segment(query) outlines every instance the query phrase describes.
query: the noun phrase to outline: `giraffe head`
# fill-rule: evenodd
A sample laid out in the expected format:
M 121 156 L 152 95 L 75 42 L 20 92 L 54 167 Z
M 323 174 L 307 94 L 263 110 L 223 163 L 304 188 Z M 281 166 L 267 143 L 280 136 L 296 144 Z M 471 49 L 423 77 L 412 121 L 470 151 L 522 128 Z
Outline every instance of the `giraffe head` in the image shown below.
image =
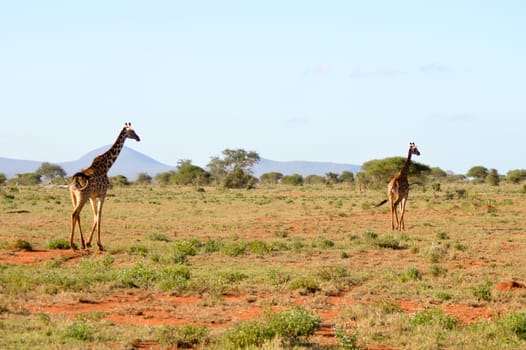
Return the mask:
M 415 143 L 411 141 L 409 149 L 409 153 L 412 154 L 419 156 L 420 154 L 420 152 L 417 147 Z
M 140 137 L 135 133 L 134 129 L 131 124 L 131 123 L 127 122 L 129 123 L 125 123 L 124 129 L 126 130 L 126 137 L 129 138 L 133 139 L 139 142 L 140 141 Z

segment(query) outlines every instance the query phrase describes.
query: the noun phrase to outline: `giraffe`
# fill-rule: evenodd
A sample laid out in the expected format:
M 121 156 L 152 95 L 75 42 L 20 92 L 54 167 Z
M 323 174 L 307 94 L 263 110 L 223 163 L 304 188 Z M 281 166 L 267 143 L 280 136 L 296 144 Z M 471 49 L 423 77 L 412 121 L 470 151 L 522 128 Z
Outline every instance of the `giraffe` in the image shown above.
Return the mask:
M 109 186 L 109 180 L 107 174 L 109 170 L 119 155 L 127 138 L 135 139 L 137 141 L 141 140 L 134 130 L 131 123 L 125 123 L 116 140 L 109 150 L 102 154 L 95 157 L 89 167 L 73 175 L 69 188 L 74 210 L 71 216 L 70 248 L 74 250 L 73 240 L 76 223 L 78 225 L 82 248 L 91 247 L 91 243 L 95 229 L 97 229 L 97 244 L 100 250 L 103 250 L 100 237 L 101 213 L 107 190 Z M 94 215 L 93 225 L 87 242 L 85 243 L 81 227 L 80 214 L 84 206 L 89 199 Z
M 401 231 L 405 230 L 404 215 L 409 191 L 408 174 L 411 161 L 411 157 L 413 154 L 419 156 L 420 153 L 415 143 L 411 142 L 410 144 L 407 158 L 403 166 L 398 174 L 389 181 L 387 192 L 391 210 L 391 222 L 392 230 L 397 230 Z M 380 206 L 387 202 L 387 200 L 385 200 L 376 205 L 376 207 Z M 398 209 L 400 212 L 400 219 L 398 215 Z M 396 229 L 395 226 L 395 218 L 396 220 Z

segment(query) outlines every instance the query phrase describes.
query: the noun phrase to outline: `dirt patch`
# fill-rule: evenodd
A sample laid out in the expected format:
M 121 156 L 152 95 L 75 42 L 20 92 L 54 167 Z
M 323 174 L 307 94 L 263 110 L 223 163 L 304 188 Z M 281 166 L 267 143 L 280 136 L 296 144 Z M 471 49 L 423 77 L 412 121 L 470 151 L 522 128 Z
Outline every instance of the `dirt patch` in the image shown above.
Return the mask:
M 526 288 L 526 285 L 523 283 L 515 281 L 504 281 L 506 282 L 501 282 L 496 285 L 495 289 L 498 291 L 506 292 L 510 291 L 519 290 Z
M 20 251 L 14 251 L 2 252 L 0 255 L 0 263 L 17 264 L 40 264 L 47 261 L 58 259 L 75 259 L 92 254 L 90 250 L 60 250 L 42 250 Z

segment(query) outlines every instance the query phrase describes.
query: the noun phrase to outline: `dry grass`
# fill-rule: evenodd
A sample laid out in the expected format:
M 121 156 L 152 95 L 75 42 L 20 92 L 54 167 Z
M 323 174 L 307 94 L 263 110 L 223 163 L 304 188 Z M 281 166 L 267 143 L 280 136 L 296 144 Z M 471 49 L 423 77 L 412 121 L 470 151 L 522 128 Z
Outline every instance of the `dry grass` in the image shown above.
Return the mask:
M 521 186 L 487 187 L 483 185 L 453 184 L 442 186 L 442 192 L 435 194 L 416 188 L 410 194 L 406 219 L 407 231 L 402 233 L 390 231 L 390 215 L 387 207 L 371 208 L 385 196 L 384 189 L 362 193 L 344 186 L 262 187 L 252 191 L 207 189 L 201 193 L 192 188 L 154 187 L 113 188 L 105 204 L 102 220 L 102 242 L 107 251 L 72 252 L 48 249 L 50 242 L 59 238 L 68 239 L 71 208 L 67 190 L 55 188 L 3 188 L 0 197 L 0 348 L 86 348 L 121 348 L 116 344 L 127 344 L 131 347 L 151 342 L 158 347 L 173 343 L 173 339 L 161 339 L 160 334 L 181 334 L 179 329 L 160 332 L 159 327 L 207 326 L 208 331 L 201 339 L 200 348 L 227 348 L 224 335 L 245 322 L 262 319 L 266 312 L 279 312 L 298 306 L 320 317 L 323 328 L 313 336 L 292 341 L 268 340 L 266 348 L 356 348 L 413 349 L 458 348 L 469 349 L 526 347 L 522 334 L 521 313 L 525 304 L 526 289 L 501 292 L 494 287 L 501 281 L 522 281 L 526 273 L 524 223 L 526 208 Z M 83 213 L 83 228 L 90 228 L 91 214 L 88 207 Z M 20 240 L 30 243 L 31 251 L 15 249 Z M 186 332 L 201 334 L 191 327 Z

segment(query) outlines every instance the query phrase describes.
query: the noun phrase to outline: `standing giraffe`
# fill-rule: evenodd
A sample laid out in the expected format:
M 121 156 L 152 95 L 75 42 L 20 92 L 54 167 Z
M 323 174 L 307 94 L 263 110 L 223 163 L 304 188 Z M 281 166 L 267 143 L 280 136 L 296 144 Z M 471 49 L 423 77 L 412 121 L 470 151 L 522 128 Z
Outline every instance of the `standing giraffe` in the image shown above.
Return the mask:
M 388 185 L 387 193 L 391 209 L 391 218 L 392 230 L 398 229 L 400 231 L 405 230 L 404 215 L 409 191 L 408 174 L 411 161 L 411 156 L 414 154 L 418 156 L 421 155 L 415 143 L 411 142 L 410 144 L 407 158 L 403 166 L 398 174 L 392 178 Z M 387 202 L 387 200 L 385 200 L 376 205 L 376 207 L 380 206 Z M 400 219 L 398 216 L 397 206 L 400 212 Z M 395 217 L 396 219 L 396 229 L 395 227 Z
M 91 247 L 91 243 L 95 229 L 97 229 L 97 244 L 100 250 L 103 250 L 100 237 L 101 213 L 107 190 L 109 186 L 108 171 L 119 155 L 127 138 L 135 139 L 137 141 L 141 140 L 134 130 L 131 123 L 125 123 L 115 142 L 108 151 L 100 155 L 96 156 L 89 167 L 73 175 L 69 188 L 74 210 L 71 216 L 70 248 L 74 250 L 73 240 L 75 227 L 78 222 L 82 248 Z M 89 199 L 93 210 L 94 219 L 90 234 L 86 244 L 82 232 L 80 218 L 80 214 L 84 206 Z

